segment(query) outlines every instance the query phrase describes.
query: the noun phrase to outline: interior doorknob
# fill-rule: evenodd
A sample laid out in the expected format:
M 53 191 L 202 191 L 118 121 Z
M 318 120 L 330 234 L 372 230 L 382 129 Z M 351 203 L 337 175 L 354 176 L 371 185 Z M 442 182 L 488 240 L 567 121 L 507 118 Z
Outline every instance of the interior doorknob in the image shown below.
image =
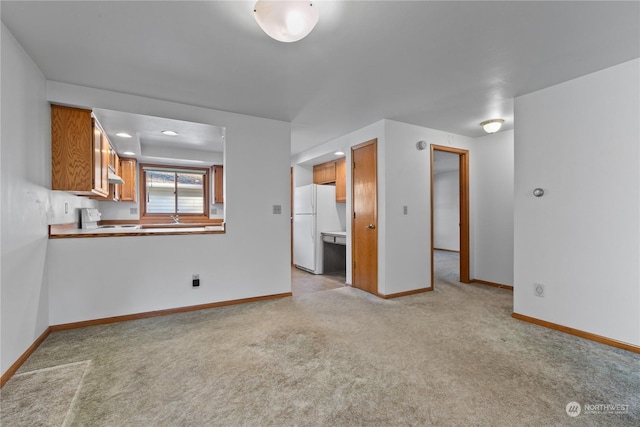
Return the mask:
M 369 224 L 369 225 L 365 227 L 368 229 L 375 229 L 375 225 L 373 224 Z

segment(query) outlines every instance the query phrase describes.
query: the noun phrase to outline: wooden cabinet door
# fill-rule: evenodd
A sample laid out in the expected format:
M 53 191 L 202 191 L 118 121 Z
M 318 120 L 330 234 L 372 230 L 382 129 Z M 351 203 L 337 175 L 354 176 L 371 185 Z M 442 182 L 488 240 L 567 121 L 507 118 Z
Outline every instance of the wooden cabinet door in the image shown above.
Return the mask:
M 324 177 L 325 183 L 331 183 L 335 182 L 336 178 L 336 170 L 335 163 L 336 162 L 332 161 L 324 164 Z
M 314 166 L 313 171 L 313 175 L 314 177 L 313 182 L 316 184 L 327 184 L 332 183 L 336 181 L 336 165 L 334 161 L 330 161 Z
M 91 111 L 68 107 L 52 105 L 51 110 L 52 177 L 52 189 L 67 191 L 82 195 L 93 195 L 93 179 L 94 175 L 92 169 L 94 152 L 93 133 Z
M 109 146 L 109 168 L 113 170 L 116 175 L 121 176 L 120 165 L 120 161 L 119 157 L 115 151 Z M 109 194 L 108 199 L 112 201 L 120 201 L 121 196 L 121 192 L 122 184 L 117 184 L 109 183 Z
M 322 165 L 315 165 L 313 168 L 313 183 L 316 184 L 322 184 L 324 181 L 324 169 Z
M 104 197 L 107 197 L 109 193 L 108 170 L 109 158 L 109 143 L 106 136 L 98 126 L 94 126 L 94 129 L 98 129 L 98 133 L 94 132 L 94 156 L 93 160 L 94 180 L 94 193 Z
M 335 162 L 335 172 L 336 194 L 336 202 L 342 203 L 346 203 L 346 159 L 342 158 Z
M 215 165 L 212 167 L 213 173 L 213 203 L 224 203 L 223 186 L 223 165 Z
M 136 160 L 129 158 L 124 158 L 120 160 L 120 175 L 124 181 L 124 184 L 121 185 L 121 189 L 120 200 L 123 201 L 136 202 Z

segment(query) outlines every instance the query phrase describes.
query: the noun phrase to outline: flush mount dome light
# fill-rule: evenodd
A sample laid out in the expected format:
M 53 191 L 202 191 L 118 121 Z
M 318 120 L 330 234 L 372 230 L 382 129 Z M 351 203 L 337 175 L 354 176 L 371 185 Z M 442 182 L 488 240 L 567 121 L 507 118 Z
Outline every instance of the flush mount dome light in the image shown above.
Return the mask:
M 168 136 L 177 136 L 178 134 L 177 132 L 170 130 L 162 130 L 161 133 Z
M 490 119 L 492 120 L 488 120 L 481 123 L 480 124 L 487 133 L 494 133 L 498 131 L 501 127 L 505 120 L 501 119 Z
M 125 132 L 118 132 L 120 133 L 116 133 L 116 136 L 123 138 L 129 138 L 133 137 L 129 134 Z
M 317 23 L 319 18 L 319 13 L 317 9 L 311 2 L 307 1 L 285 0 L 281 1 L 275 0 L 259 0 L 255 3 L 254 10 L 254 16 L 259 25 L 265 33 L 274 39 L 283 42 L 294 42 L 300 40 L 308 35 L 313 29 Z

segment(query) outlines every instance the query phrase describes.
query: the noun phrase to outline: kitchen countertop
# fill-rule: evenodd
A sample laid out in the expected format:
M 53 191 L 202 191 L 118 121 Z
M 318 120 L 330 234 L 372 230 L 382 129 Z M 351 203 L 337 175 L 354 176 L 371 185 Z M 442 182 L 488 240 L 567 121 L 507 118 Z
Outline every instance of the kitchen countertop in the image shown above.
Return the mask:
M 323 235 L 326 235 L 340 237 L 346 237 L 346 231 L 325 231 L 320 233 Z
M 225 226 L 221 225 L 199 226 L 189 227 L 182 225 L 179 227 L 169 227 L 163 224 L 163 227 L 154 228 L 148 225 L 143 228 L 139 226 L 110 226 L 93 229 L 80 229 L 72 227 L 68 224 L 63 224 L 59 225 L 49 225 L 49 239 L 66 238 L 88 238 L 109 237 L 167 235 L 207 234 L 221 234 L 225 233 Z

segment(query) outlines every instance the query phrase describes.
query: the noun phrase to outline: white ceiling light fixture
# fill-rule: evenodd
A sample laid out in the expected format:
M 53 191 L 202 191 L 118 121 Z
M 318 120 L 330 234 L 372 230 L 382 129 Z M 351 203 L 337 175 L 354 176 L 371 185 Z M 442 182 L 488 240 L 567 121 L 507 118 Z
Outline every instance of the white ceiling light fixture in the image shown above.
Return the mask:
M 135 154 L 135 152 L 131 151 L 125 151 L 121 154 L 125 155 L 134 156 Z
M 178 134 L 177 132 L 170 130 L 164 130 L 160 132 L 164 135 L 171 136 L 177 136 Z
M 334 154 L 334 155 L 339 156 L 343 156 L 345 153 L 342 151 L 336 151 Z
M 492 119 L 490 120 L 484 121 L 480 124 L 487 133 L 494 133 L 500 130 L 501 127 L 505 120 L 501 119 Z
M 125 132 L 118 132 L 120 133 L 116 133 L 116 136 L 123 138 L 131 138 L 133 137 L 129 134 Z
M 254 16 L 259 25 L 265 33 L 274 39 L 286 43 L 299 41 L 308 35 L 313 29 L 317 23 L 319 18 L 318 8 L 308 1 L 297 0 L 259 0 L 255 3 L 254 10 Z

